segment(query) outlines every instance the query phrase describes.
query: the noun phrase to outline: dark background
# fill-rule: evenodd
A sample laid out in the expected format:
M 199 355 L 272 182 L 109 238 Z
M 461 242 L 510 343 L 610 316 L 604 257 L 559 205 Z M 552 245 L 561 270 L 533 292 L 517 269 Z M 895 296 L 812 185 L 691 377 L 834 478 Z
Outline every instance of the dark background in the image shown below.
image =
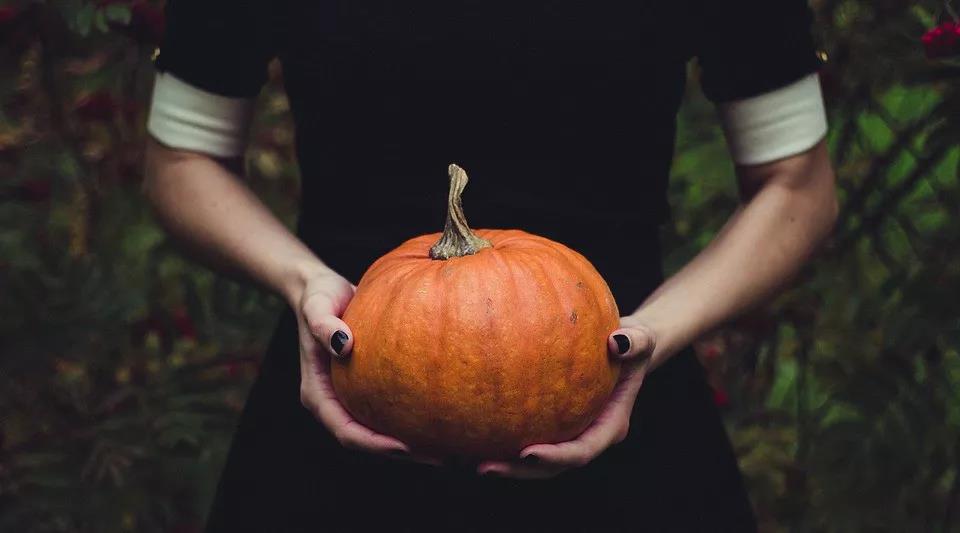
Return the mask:
M 199 531 L 238 412 L 282 303 L 271 296 L 212 274 L 183 257 L 157 226 L 141 194 L 145 119 L 153 73 L 151 61 L 163 27 L 162 4 L 140 0 L 0 1 L 0 473 L 0 532 Z M 709 372 L 764 531 L 960 531 L 960 318 L 960 245 L 958 170 L 960 158 L 960 62 L 925 58 L 919 36 L 949 15 L 938 1 L 816 0 L 817 39 L 826 63 L 821 77 L 830 113 L 830 144 L 839 179 L 842 212 L 834 235 L 792 290 L 778 300 L 696 343 L 697 352 Z M 713 110 L 699 92 L 695 63 L 682 116 L 670 195 L 676 218 L 663 232 L 669 270 L 677 268 L 708 242 L 736 204 L 733 172 Z M 246 156 L 249 182 L 288 223 L 293 223 L 299 183 L 292 151 L 292 130 L 277 64 L 269 86 L 260 96 L 252 144 Z

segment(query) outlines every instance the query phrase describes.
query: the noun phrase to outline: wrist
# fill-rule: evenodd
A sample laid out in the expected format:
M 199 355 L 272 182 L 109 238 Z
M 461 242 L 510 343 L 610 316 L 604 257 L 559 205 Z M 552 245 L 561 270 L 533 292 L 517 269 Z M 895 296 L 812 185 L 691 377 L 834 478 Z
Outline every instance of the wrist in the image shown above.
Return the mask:
M 302 299 L 304 291 L 309 281 L 317 276 L 335 275 L 335 272 L 318 259 L 314 257 L 295 261 L 290 263 L 279 284 L 278 291 L 285 300 L 292 308 L 297 309 Z
M 692 341 L 689 337 L 689 326 L 672 319 L 668 316 L 651 309 L 642 307 L 622 320 L 626 324 L 637 324 L 650 331 L 655 341 L 654 349 L 650 359 L 650 369 L 656 368 Z

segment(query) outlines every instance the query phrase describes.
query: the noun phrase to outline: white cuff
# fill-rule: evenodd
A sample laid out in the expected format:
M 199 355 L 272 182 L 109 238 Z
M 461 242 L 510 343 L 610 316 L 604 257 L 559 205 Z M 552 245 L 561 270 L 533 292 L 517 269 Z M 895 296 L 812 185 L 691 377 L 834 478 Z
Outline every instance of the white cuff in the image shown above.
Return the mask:
M 252 115 L 253 103 L 251 99 L 226 97 L 197 88 L 168 73 L 158 72 L 155 78 L 154 89 L 147 124 L 147 131 L 165 145 L 175 148 L 201 152 L 220 157 L 232 157 L 241 155 L 244 151 L 247 131 Z
M 734 163 L 745 165 L 766 163 L 801 153 L 811 148 L 824 137 L 827 131 L 827 119 L 818 74 L 813 73 L 787 86 L 753 97 L 721 104 L 718 107 L 721 122 Z

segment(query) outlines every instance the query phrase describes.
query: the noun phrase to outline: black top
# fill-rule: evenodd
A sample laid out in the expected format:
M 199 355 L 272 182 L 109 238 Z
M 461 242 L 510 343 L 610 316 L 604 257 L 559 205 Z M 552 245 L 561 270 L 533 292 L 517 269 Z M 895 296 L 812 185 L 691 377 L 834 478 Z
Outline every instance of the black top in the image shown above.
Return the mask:
M 757 95 L 795 81 L 819 67 L 810 35 L 811 14 L 804 0 L 655 1 L 565 0 L 549 2 L 328 0 L 306 1 L 168 0 L 167 32 L 156 66 L 200 88 L 227 96 L 255 97 L 265 80 L 267 61 L 279 56 L 294 118 L 303 189 L 299 235 L 326 262 L 355 283 L 372 261 L 410 237 L 443 229 L 448 163 L 458 162 L 472 176 L 463 201 L 472 228 L 519 228 L 565 243 L 590 259 L 609 283 L 623 313 L 631 312 L 661 280 L 656 227 L 670 215 L 665 194 L 674 145 L 675 121 L 691 57 L 700 60 L 704 93 L 718 103 Z M 395 464 L 341 450 L 299 404 L 295 324 L 289 311 L 281 321 L 241 422 L 211 516 L 211 530 L 258 530 L 342 530 L 352 523 L 389 519 L 392 528 L 463 530 L 467 523 L 497 530 L 527 523 L 535 529 L 618 530 L 751 530 L 752 520 L 734 458 L 698 363 L 688 348 L 649 376 L 638 399 L 629 438 L 587 467 L 544 483 L 480 480 L 468 472 Z M 377 217 L 357 216 L 360 207 Z

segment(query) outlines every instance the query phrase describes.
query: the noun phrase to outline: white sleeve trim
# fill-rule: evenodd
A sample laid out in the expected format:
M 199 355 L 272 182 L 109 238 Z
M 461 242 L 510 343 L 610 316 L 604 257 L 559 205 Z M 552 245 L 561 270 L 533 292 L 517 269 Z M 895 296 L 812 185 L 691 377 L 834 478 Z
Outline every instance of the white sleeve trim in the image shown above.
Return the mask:
M 720 119 L 731 154 L 735 163 L 743 165 L 766 163 L 801 153 L 811 148 L 827 134 L 827 119 L 818 74 L 813 73 L 787 86 L 757 96 L 721 104 L 718 108 Z
M 168 73 L 158 72 L 155 78 L 153 94 L 147 122 L 147 131 L 165 145 L 175 148 L 201 152 L 220 157 L 232 157 L 241 155 L 245 149 L 247 131 L 252 115 L 253 99 L 225 97 L 193 86 Z

